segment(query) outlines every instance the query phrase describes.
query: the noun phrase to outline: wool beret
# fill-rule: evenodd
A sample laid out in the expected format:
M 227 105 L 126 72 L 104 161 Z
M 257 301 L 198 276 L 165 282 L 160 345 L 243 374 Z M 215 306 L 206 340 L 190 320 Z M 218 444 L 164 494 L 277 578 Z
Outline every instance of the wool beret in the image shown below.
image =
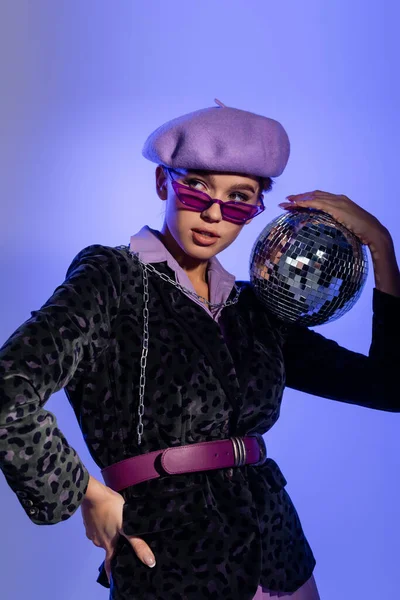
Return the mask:
M 216 99 L 217 106 L 198 110 L 176 118 L 162 125 L 149 135 L 143 147 L 143 156 L 151 161 L 167 167 L 240 173 L 260 177 L 277 177 L 283 172 L 289 157 L 290 145 L 287 133 L 279 121 L 250 112 L 225 106 Z

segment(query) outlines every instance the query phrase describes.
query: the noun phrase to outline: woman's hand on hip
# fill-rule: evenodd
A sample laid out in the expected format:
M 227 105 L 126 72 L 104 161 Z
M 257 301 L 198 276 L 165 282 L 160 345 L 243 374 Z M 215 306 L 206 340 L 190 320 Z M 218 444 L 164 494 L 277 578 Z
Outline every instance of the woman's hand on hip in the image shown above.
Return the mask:
M 109 581 L 111 573 L 111 561 L 113 557 L 118 538 L 121 534 L 128 540 L 139 559 L 145 564 L 151 567 L 155 566 L 155 558 L 150 548 L 143 539 L 138 537 L 125 535 L 122 529 L 123 525 L 123 508 L 125 501 L 121 494 L 117 493 L 94 478 L 90 477 L 88 488 L 81 506 L 82 515 L 87 537 L 98 547 L 104 548 L 106 552 L 104 567 Z

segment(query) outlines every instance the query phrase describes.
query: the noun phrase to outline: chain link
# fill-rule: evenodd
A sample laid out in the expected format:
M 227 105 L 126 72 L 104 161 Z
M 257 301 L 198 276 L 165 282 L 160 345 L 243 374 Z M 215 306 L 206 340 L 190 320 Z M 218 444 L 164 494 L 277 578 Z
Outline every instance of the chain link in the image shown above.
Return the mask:
M 137 257 L 138 262 L 144 267 L 145 265 L 147 269 L 158 276 L 163 280 L 171 284 L 181 291 L 190 295 L 200 300 L 204 303 L 208 305 L 210 309 L 215 309 L 233 305 L 237 303 L 241 290 L 234 283 L 234 288 L 237 295 L 232 299 L 225 302 L 217 303 L 212 303 L 208 301 L 205 297 L 199 295 L 195 292 L 183 286 L 171 278 L 167 275 L 156 270 L 154 266 L 148 263 L 144 263 Z
M 210 309 L 215 309 L 233 305 L 237 303 L 241 292 L 235 283 L 234 287 L 236 294 L 233 299 L 219 303 L 211 303 L 205 298 L 186 288 L 175 281 L 167 275 L 156 270 L 154 266 L 149 263 L 145 263 L 141 261 L 136 253 L 132 252 L 128 246 L 119 246 L 116 248 L 127 248 L 131 256 L 137 260 L 142 267 L 144 292 L 143 295 L 144 302 L 143 313 L 143 331 L 142 352 L 140 362 L 139 402 L 138 411 L 138 423 L 137 427 L 138 445 L 141 445 L 141 440 L 144 430 L 143 422 L 144 408 L 144 398 L 146 382 L 146 371 L 149 342 L 149 298 L 148 271 L 155 274 L 181 291 L 199 299 L 209 306 Z
M 148 307 L 149 301 L 148 278 L 147 268 L 143 267 L 143 278 L 144 292 L 143 296 L 144 300 L 143 317 L 143 332 L 142 351 L 140 363 L 141 373 L 140 372 L 139 395 L 138 420 L 137 430 L 138 440 L 138 445 L 141 445 L 141 439 L 143 434 L 144 428 L 142 419 L 144 414 L 144 397 L 146 381 L 146 371 L 149 340 L 149 331 L 148 327 L 149 319 L 149 312 Z

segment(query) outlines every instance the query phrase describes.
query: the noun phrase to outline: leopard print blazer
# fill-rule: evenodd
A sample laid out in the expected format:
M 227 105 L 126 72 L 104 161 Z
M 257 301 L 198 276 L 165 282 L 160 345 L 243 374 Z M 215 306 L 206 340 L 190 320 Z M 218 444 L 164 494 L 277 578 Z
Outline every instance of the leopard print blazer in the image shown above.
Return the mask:
M 373 337 L 368 357 L 348 350 L 306 327 L 282 325 L 258 303 L 248 282 L 237 282 L 242 289 L 239 302 L 223 310 L 218 324 L 199 306 L 167 282 L 150 274 L 150 333 L 142 445 L 138 446 L 136 432 L 143 320 L 143 290 L 141 266 L 125 246 L 90 245 L 79 252 L 70 265 L 66 278 L 45 304 L 12 334 L 0 350 L 0 467 L 31 521 L 38 524 L 54 524 L 67 519 L 78 509 L 88 485 L 89 473 L 58 427 L 56 417 L 44 406 L 51 395 L 64 387 L 94 461 L 101 469 L 125 458 L 163 448 L 254 433 L 266 434 L 278 419 L 284 385 L 316 395 L 387 411 L 400 411 L 396 374 L 399 359 L 400 299 L 373 289 Z M 221 598 L 243 600 L 252 598 L 259 584 L 270 590 L 293 592 L 311 576 L 315 560 L 290 497 L 285 490 L 286 480 L 275 461 L 269 457 L 264 465 L 164 476 L 123 490 L 125 501 L 123 512 L 124 532 L 144 538 L 157 556 L 157 566 L 151 570 L 139 561 L 122 535 L 112 562 L 111 599 L 197 599 Z M 98 582 L 108 586 L 102 564 Z M 173 277 L 166 262 L 156 267 Z

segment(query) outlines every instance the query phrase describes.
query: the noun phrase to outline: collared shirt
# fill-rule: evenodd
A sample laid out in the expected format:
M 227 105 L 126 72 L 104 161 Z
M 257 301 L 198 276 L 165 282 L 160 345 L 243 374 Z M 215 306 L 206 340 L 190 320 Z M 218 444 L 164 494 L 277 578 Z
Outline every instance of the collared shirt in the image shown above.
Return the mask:
M 196 293 L 193 285 L 187 274 L 174 258 L 164 245 L 156 231 L 145 225 L 137 234 L 131 236 L 130 241 L 130 250 L 138 254 L 139 259 L 144 262 L 153 264 L 160 262 L 167 262 L 167 265 L 174 271 L 176 281 L 185 288 Z M 210 302 L 214 304 L 225 302 L 230 294 L 235 282 L 235 276 L 225 270 L 217 258 L 214 255 L 209 261 L 207 269 L 210 297 Z M 217 322 L 223 307 L 211 309 L 199 299 L 185 292 L 184 293 L 190 298 L 204 309 Z

